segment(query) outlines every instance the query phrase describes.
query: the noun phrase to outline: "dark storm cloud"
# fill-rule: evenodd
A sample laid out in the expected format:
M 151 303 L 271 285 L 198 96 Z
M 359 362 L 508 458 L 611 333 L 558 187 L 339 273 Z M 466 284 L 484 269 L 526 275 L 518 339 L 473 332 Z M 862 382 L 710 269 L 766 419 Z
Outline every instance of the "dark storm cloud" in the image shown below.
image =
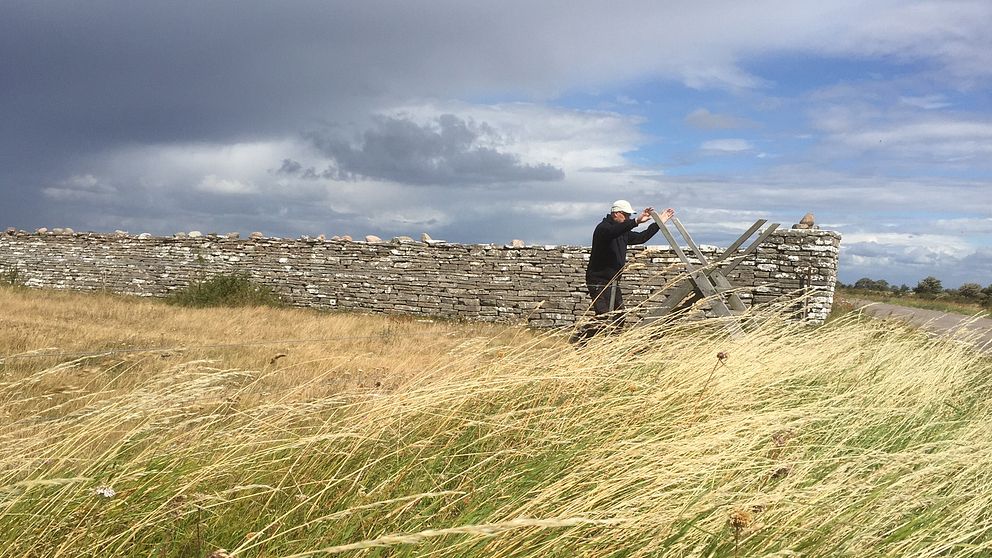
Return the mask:
M 500 45 L 501 32 L 510 23 L 499 7 L 440 0 L 426 4 L 370 0 L 361 2 L 308 0 L 281 3 L 223 0 L 214 2 L 182 1 L 164 3 L 103 0 L 92 2 L 5 2 L 0 20 L 0 116 L 9 145 L 58 145 L 64 149 L 91 151 L 122 142 L 229 141 L 299 132 L 315 119 L 334 121 L 363 118 L 368 110 L 414 96 L 456 95 L 468 88 L 493 87 L 501 91 L 536 73 L 522 68 L 532 64 L 537 56 L 524 57 L 525 45 Z
M 0 24 L 0 191 L 0 223 L 28 228 L 32 219 L 46 220 L 42 189 L 74 175 L 90 173 L 89 161 L 126 146 L 208 143 L 229 144 L 293 137 L 315 123 L 361 125 L 377 110 L 417 97 L 457 97 L 467 91 L 503 92 L 530 88 L 529 79 L 553 83 L 561 77 L 527 68 L 541 58 L 519 41 L 504 44 L 506 26 L 517 23 L 499 6 L 441 0 L 426 5 L 378 0 L 361 1 L 305 0 L 283 3 L 222 0 L 215 2 L 182 1 L 165 3 L 100 0 L 92 2 L 4 2 Z M 467 153 L 458 164 L 493 167 L 506 162 L 496 153 Z M 333 168 L 300 169 L 310 178 L 333 177 Z
M 283 159 L 282 163 L 279 169 L 276 170 L 276 174 L 282 174 L 293 175 L 298 173 L 303 170 L 302 164 L 289 158 Z
M 394 117 L 379 118 L 374 127 L 364 132 L 356 144 L 320 134 L 311 134 L 310 139 L 324 154 L 335 161 L 339 179 L 372 178 L 419 185 L 486 184 L 508 182 L 551 181 L 564 179 L 563 170 L 545 163 L 533 165 L 522 163 L 518 156 L 479 144 L 480 140 L 484 142 L 500 139 L 491 127 L 462 119 L 450 114 L 445 114 L 424 125 L 405 119 Z

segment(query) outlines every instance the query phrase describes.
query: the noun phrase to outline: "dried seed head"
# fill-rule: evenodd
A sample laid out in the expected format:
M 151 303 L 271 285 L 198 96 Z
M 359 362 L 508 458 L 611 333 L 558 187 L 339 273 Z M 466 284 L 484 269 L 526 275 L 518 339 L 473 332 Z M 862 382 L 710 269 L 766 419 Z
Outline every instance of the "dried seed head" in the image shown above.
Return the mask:
M 722 351 L 721 351 L 717 353 L 717 359 L 722 362 L 726 360 L 729 356 L 728 352 Z
M 776 468 L 771 474 L 771 478 L 777 480 L 785 477 L 789 475 L 792 471 L 792 467 L 787 465 Z
M 749 526 L 753 521 L 754 517 L 752 512 L 746 509 L 735 508 L 729 513 L 728 521 L 731 528 L 738 534 Z
M 795 436 L 795 432 L 791 429 L 787 428 L 786 429 L 780 430 L 772 434 L 772 440 L 775 446 L 780 447 L 784 446 L 790 440 Z

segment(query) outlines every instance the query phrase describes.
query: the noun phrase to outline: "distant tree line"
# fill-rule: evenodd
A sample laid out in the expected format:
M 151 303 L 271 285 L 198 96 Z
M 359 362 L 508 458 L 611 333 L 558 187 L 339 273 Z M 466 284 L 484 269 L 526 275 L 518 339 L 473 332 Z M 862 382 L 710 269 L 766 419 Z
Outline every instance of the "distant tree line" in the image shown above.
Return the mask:
M 932 276 L 927 276 L 919 281 L 916 286 L 912 288 L 905 284 L 897 285 L 888 283 L 885 279 L 876 280 L 866 277 L 860 278 L 852 284 L 844 284 L 838 280 L 837 287 L 850 289 L 871 291 L 891 294 L 897 296 L 916 296 L 932 298 L 948 298 L 992 307 L 992 284 L 983 288 L 979 283 L 966 283 L 955 289 L 944 289 L 940 280 Z

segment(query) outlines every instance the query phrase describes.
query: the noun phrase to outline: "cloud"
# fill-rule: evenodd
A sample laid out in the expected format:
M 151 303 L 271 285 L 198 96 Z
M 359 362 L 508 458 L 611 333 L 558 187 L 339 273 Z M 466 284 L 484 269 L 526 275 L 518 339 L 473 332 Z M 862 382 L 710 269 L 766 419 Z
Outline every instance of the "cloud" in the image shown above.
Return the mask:
M 686 123 L 695 128 L 708 130 L 717 129 L 724 129 L 747 128 L 753 127 L 757 124 L 747 119 L 723 114 L 715 114 L 704 108 L 699 108 L 688 114 L 684 119 Z
M 743 139 L 719 139 L 706 141 L 701 144 L 701 149 L 708 151 L 731 153 L 735 153 L 753 150 L 754 146 L 747 140 Z
M 901 248 L 900 252 L 906 254 L 930 254 L 957 257 L 962 257 L 975 250 L 967 242 L 959 237 L 948 235 L 901 233 L 871 232 L 851 232 L 844 235 L 845 245 L 849 247 L 861 247 L 856 250 L 860 255 L 878 255 L 886 252 L 876 250 L 880 245 L 889 249 L 896 247 Z
M 984 235 L 992 235 L 992 217 L 984 218 L 976 218 L 964 217 L 966 218 L 938 219 L 933 222 L 934 229 L 950 233 L 971 235 L 975 234 Z
M 956 285 L 966 282 L 979 282 L 992 275 L 992 252 L 987 248 L 968 247 L 949 237 L 943 237 L 942 244 L 928 246 L 926 242 L 934 239 L 929 236 L 925 239 L 908 239 L 890 238 L 877 241 L 855 242 L 846 240 L 842 243 L 839 264 L 848 282 L 860 277 L 883 278 L 895 284 L 904 283 L 912 286 L 921 278 L 931 275 L 938 275 L 944 280 L 946 286 Z
M 355 143 L 328 149 L 307 135 L 229 145 L 201 142 L 123 147 L 81 159 L 76 166 L 84 170 L 58 180 L 49 195 L 48 211 L 72 213 L 72 221 L 57 223 L 80 230 L 126 228 L 168 235 L 177 230 L 260 230 L 277 235 L 317 234 L 388 235 L 430 233 L 435 237 L 478 242 L 525 237 L 532 241 L 577 243 L 587 235 L 585 221 L 601 216 L 602 206 L 617 197 L 611 190 L 606 196 L 603 188 L 627 188 L 627 183 L 647 181 L 623 157 L 641 138 L 637 118 L 607 112 L 561 109 L 526 103 L 479 105 L 460 103 L 424 103 L 393 108 L 353 135 Z M 348 137 L 349 126 L 326 126 L 319 141 Z M 411 188 L 410 173 L 430 155 L 439 159 L 419 176 L 416 188 Z M 473 151 L 485 148 L 501 156 L 474 167 Z M 552 218 L 561 226 L 535 233 L 534 223 L 548 224 Z M 534 181 L 550 166 L 554 180 Z M 464 180 L 472 189 L 451 188 L 453 180 Z M 395 147 L 401 156 L 393 156 L 385 146 Z M 487 229 L 478 225 L 492 220 Z M 105 192 L 99 200 L 92 194 Z
M 985 286 L 992 286 L 992 247 L 985 246 L 977 249 L 976 251 L 962 259 L 956 269 L 952 271 L 953 285 L 958 285 L 968 282 L 978 282 Z M 962 274 L 956 270 L 968 270 L 968 274 Z
M 905 83 L 884 80 L 857 87 L 850 85 L 825 88 L 808 95 L 810 123 L 820 133 L 816 156 L 824 160 L 866 161 L 875 166 L 898 164 L 903 175 L 909 167 L 916 172 L 933 173 L 934 163 L 941 163 L 940 172 L 946 171 L 949 164 L 973 174 L 978 169 L 992 170 L 992 122 L 987 114 L 966 110 L 965 106 L 953 111 L 940 110 L 942 96 L 918 97 L 899 97 L 898 93 Z M 892 103 L 892 97 L 900 98 L 898 102 Z
M 325 155 L 334 161 L 341 178 L 363 177 L 412 184 L 473 185 L 506 182 L 548 181 L 561 180 L 564 176 L 563 170 L 546 163 L 523 164 L 517 155 L 498 150 L 495 146 L 503 142 L 491 126 L 460 118 L 452 114 L 442 114 L 432 121 L 422 125 L 407 119 L 392 117 L 379 117 L 374 127 L 365 131 L 357 142 L 348 142 L 316 133 L 311 135 L 314 145 Z
M 927 110 L 932 110 L 946 108 L 953 105 L 945 99 L 945 95 L 933 94 L 922 96 L 901 96 L 899 99 L 900 102 L 906 105 Z
M 878 151 L 893 157 L 912 159 L 924 158 L 928 160 L 959 161 L 965 159 L 986 158 L 992 154 L 992 122 L 948 119 L 929 119 L 899 124 L 894 124 L 833 134 L 829 139 L 857 151 Z
M 201 180 L 197 186 L 198 189 L 207 192 L 222 194 L 245 194 L 257 192 L 257 187 L 253 184 L 234 179 L 226 178 L 221 178 L 214 174 L 208 174 Z
M 97 201 L 107 199 L 118 193 L 116 188 L 102 181 L 91 174 L 72 176 L 60 181 L 57 185 L 43 188 L 42 192 L 47 199 L 62 202 Z
M 291 175 L 299 173 L 303 171 L 302 165 L 298 162 L 287 158 L 288 159 L 283 159 L 280 168 L 275 171 L 276 174 L 280 174 Z

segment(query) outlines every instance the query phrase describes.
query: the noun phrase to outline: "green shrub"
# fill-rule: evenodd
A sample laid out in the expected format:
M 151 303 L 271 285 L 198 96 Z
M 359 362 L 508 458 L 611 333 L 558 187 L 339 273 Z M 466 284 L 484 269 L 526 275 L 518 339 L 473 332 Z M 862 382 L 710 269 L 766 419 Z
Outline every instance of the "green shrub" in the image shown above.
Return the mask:
M 914 289 L 917 295 L 934 297 L 944 290 L 941 281 L 935 277 L 929 276 L 917 282 L 919 283 Z
M 187 288 L 174 292 L 167 300 L 174 305 L 197 307 L 226 306 L 284 306 L 283 300 L 269 287 L 252 282 L 246 273 L 219 274 L 205 280 L 197 280 L 191 283 Z
M 13 287 L 22 287 L 26 286 L 24 280 L 21 276 L 17 268 L 11 268 L 0 272 L 0 286 Z

